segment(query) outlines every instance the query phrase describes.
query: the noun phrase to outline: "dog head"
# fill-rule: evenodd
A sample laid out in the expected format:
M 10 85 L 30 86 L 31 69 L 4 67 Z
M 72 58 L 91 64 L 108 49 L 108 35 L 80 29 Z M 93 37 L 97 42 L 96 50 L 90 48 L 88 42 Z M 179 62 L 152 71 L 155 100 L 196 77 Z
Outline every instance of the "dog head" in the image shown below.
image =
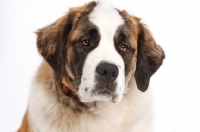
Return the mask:
M 66 15 L 60 18 L 52 24 L 37 31 L 38 38 L 37 39 L 37 46 L 39 52 L 54 70 L 56 81 L 60 83 L 66 71 L 72 79 L 76 90 L 82 102 L 105 101 L 120 102 L 127 86 L 127 82 L 133 77 L 135 78 L 138 89 L 143 92 L 147 90 L 151 76 L 155 73 L 162 63 L 164 57 L 164 53 L 160 46 L 156 44 L 150 32 L 145 25 L 141 23 L 139 18 L 130 15 L 125 11 L 120 11 L 114 8 L 109 4 L 105 2 L 91 2 L 83 6 L 70 9 Z

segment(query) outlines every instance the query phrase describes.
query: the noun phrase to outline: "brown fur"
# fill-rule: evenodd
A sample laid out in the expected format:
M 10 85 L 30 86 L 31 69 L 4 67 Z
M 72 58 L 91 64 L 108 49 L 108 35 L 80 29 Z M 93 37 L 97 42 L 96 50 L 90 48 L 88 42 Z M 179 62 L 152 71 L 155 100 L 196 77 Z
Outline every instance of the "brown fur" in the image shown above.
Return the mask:
M 22 123 L 18 131 L 19 132 L 31 132 L 29 124 L 28 115 L 27 110 L 23 118 Z

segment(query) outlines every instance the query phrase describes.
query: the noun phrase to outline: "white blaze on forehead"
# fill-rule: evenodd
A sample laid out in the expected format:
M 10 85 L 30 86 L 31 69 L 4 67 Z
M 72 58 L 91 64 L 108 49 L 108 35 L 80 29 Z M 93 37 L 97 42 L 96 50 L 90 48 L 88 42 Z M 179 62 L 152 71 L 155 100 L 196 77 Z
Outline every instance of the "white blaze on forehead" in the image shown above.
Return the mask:
M 114 41 L 114 37 L 117 30 L 119 26 L 125 23 L 124 20 L 117 10 L 114 8 L 113 8 L 111 4 L 104 0 L 99 0 L 101 1 L 98 1 L 97 5 L 89 15 L 89 21 L 90 21 L 95 25 L 98 27 L 100 34 L 100 40 L 99 44 L 88 56 L 88 57 L 92 56 L 93 57 L 97 57 L 94 61 L 107 61 L 112 63 L 112 62 L 118 66 L 118 62 L 119 64 L 122 60 L 123 62 L 122 58 L 116 50 L 115 48 Z
M 117 10 L 113 8 L 111 4 L 106 1 L 103 0 L 102 2 L 102 0 L 98 2 L 97 5 L 89 16 L 89 20 L 93 23 L 98 27 L 99 27 L 101 35 L 108 35 L 109 38 L 113 38 L 114 35 L 116 31 L 119 26 L 120 25 L 124 24 L 124 22 L 123 18 L 122 18 Z
M 117 10 L 114 8 L 113 8 L 111 4 L 104 0 L 102 0 L 98 2 L 97 5 L 89 15 L 89 21 L 90 21 L 95 25 L 98 27 L 100 34 L 100 41 L 98 47 L 95 49 L 94 49 L 96 53 L 95 53 L 91 53 L 95 56 L 97 56 L 93 54 L 96 54 L 99 56 L 101 57 L 102 61 L 107 61 L 112 63 L 113 60 L 111 59 L 121 59 L 121 57 L 118 53 L 115 48 L 114 41 L 114 37 L 117 30 L 119 26 L 125 23 L 124 20 Z M 116 64 L 117 66 L 117 63 L 113 63 Z M 99 54 L 97 54 L 97 53 L 101 53 Z M 106 57 L 104 58 L 104 55 Z
M 117 30 L 120 25 L 124 24 L 124 20 L 117 10 L 112 7 L 112 5 L 104 1 L 99 1 L 97 5 L 89 15 L 89 21 L 93 23 L 93 24 L 97 26 L 100 34 L 100 41 L 97 47 L 89 53 L 85 61 L 85 63 L 83 67 L 83 74 L 81 80 L 81 84 L 80 84 L 78 93 L 81 97 L 81 101 L 86 102 L 88 102 L 96 100 L 104 100 L 104 101 L 108 100 L 108 98 L 100 96 L 101 95 L 92 95 L 91 91 L 95 89 L 96 81 L 95 83 L 96 68 L 100 62 L 104 62 L 103 61 L 114 64 L 118 67 L 119 71 L 118 77 L 115 81 L 117 84 L 115 94 L 118 96 L 114 100 L 119 103 L 123 95 L 125 86 L 125 73 L 124 62 L 121 56 L 117 51 L 115 48 L 114 41 L 114 37 Z

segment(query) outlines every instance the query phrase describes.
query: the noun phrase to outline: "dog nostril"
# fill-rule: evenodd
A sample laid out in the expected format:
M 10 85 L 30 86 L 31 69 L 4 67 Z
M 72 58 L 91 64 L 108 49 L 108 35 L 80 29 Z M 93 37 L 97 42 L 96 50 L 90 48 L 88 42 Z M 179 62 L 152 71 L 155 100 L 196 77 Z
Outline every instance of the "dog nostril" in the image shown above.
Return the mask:
M 115 71 L 114 73 L 113 71 L 112 76 L 115 77 L 116 75 Z
M 108 72 L 105 70 L 104 70 L 101 75 L 107 75 Z

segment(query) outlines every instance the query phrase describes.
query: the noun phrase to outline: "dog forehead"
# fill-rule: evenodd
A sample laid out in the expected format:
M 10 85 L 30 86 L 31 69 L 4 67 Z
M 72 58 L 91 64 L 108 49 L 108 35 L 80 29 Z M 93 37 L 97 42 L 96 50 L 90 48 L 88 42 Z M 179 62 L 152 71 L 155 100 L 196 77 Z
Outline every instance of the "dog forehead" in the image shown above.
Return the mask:
M 108 2 L 103 0 L 104 1 L 100 0 L 102 1 L 98 1 L 96 6 L 93 10 L 89 15 L 89 21 L 91 22 L 99 28 L 101 35 L 103 34 L 108 37 L 113 38 L 114 35 L 119 26 L 125 23 L 124 20 L 117 10 Z

